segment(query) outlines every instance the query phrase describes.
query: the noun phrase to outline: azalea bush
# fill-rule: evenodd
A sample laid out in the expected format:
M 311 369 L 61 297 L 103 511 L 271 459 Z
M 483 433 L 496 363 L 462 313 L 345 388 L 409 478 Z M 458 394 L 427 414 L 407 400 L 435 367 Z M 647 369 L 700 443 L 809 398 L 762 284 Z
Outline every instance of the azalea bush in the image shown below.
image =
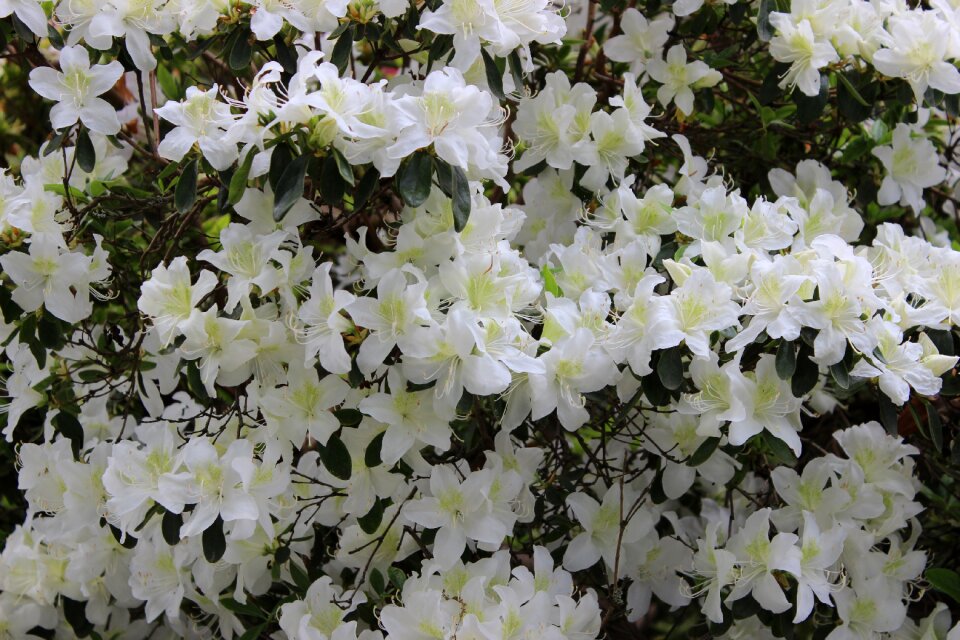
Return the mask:
M 0 0 L 0 269 L 0 332 L 4 389 L 0 422 L 0 638 L 386 640 L 580 640 L 630 638 L 960 639 L 960 378 L 959 209 L 960 9 L 948 1 L 736 0 L 287 0 Z

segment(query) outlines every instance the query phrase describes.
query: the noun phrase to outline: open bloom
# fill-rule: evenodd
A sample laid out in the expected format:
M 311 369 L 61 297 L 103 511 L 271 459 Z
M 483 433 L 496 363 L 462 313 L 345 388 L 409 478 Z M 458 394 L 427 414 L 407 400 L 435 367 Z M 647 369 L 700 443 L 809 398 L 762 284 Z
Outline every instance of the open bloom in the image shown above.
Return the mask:
M 115 109 L 99 96 L 110 90 L 123 74 L 121 62 L 113 61 L 105 65 L 90 65 L 89 55 L 83 46 L 65 46 L 60 53 L 60 72 L 48 67 L 35 68 L 30 74 L 29 84 L 39 95 L 58 102 L 51 110 L 50 115 L 53 128 L 58 130 L 71 126 L 79 120 L 92 131 L 106 135 L 117 134 L 120 129 L 120 122 Z
M 902 205 L 909 206 L 918 214 L 924 207 L 923 189 L 937 185 L 946 178 L 946 170 L 939 165 L 937 152 L 932 142 L 923 138 L 914 138 L 908 125 L 900 122 L 895 128 L 891 145 L 873 148 L 872 152 L 882 163 L 887 174 L 884 178 L 877 196 L 879 205 L 890 205 L 898 202 Z

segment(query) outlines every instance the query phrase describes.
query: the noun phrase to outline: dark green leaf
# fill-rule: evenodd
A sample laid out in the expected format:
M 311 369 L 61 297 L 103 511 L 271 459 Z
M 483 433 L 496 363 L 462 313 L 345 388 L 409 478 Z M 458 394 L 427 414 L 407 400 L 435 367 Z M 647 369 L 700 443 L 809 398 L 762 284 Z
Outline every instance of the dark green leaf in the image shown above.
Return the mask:
M 370 572 L 369 581 L 372 587 L 377 594 L 383 594 L 386 587 L 384 576 L 377 568 L 373 568 Z
M 784 442 L 766 430 L 762 432 L 761 437 L 770 453 L 776 460 L 779 464 L 786 464 L 791 466 L 797 463 L 797 459 L 792 449 Z
M 349 451 L 341 439 L 337 436 L 331 436 L 324 447 L 321 450 L 321 459 L 324 465 L 330 472 L 334 476 L 342 480 L 346 480 L 350 478 L 352 471 L 352 463 Z
M 379 184 L 380 174 L 375 168 L 371 167 L 364 174 L 357 187 L 354 199 L 354 212 L 363 208 L 369 200 L 378 184 Z
M 469 218 L 472 204 L 469 183 L 461 167 L 446 165 L 450 167 L 449 177 L 444 176 L 446 180 L 446 188 L 441 182 L 441 187 L 452 199 L 452 207 L 455 231 L 460 232 L 465 228 Z M 438 178 L 440 173 L 438 169 Z
M 794 374 L 797 368 L 796 347 L 792 342 L 786 341 L 781 341 L 775 356 L 775 364 L 778 377 L 783 380 L 789 380 Z
M 268 178 L 272 191 L 276 194 L 279 181 L 283 173 L 293 161 L 294 152 L 290 145 L 285 143 L 281 143 L 274 148 L 271 157 L 271 161 Z
M 926 409 L 927 413 L 929 432 L 930 439 L 936 451 L 939 452 L 943 450 L 943 430 L 941 418 L 935 406 L 928 401 L 924 401 L 924 405 Z
M 330 155 L 325 158 L 322 165 L 320 180 L 320 191 L 324 201 L 331 205 L 339 203 L 342 201 L 345 190 L 345 185 L 334 156 Z
M 291 562 L 288 564 L 291 576 L 298 587 L 304 591 L 308 589 L 311 583 L 309 576 L 296 562 Z
M 641 384 L 644 394 L 651 405 L 656 407 L 665 406 L 670 403 L 670 396 L 669 392 L 663 385 L 659 377 L 655 372 L 642 378 Z
M 337 38 L 332 52 L 330 60 L 337 68 L 341 75 L 346 71 L 349 61 L 353 43 L 353 29 L 350 28 Z
M 695 451 L 686 462 L 687 465 L 695 467 L 707 461 L 717 449 L 721 439 L 717 437 L 712 437 L 706 439 Z
M 399 567 L 390 566 L 387 571 L 390 582 L 393 583 L 396 588 L 402 590 L 404 584 L 406 579 L 406 575 Z
M 186 214 L 192 208 L 197 196 L 197 183 L 198 163 L 196 158 L 193 158 L 184 168 L 181 174 L 176 187 L 174 195 L 174 201 L 177 211 L 182 214 Z
M 164 540 L 171 546 L 174 546 L 180 542 L 180 532 L 183 522 L 182 514 L 166 511 L 161 522 L 161 529 Z
M 666 389 L 671 390 L 679 389 L 683 385 L 684 375 L 680 347 L 674 347 L 661 351 L 657 364 L 656 372 L 659 377 L 661 382 Z
M 53 418 L 52 423 L 57 433 L 71 441 L 71 448 L 75 459 L 79 460 L 84 443 L 84 435 L 82 426 L 77 417 L 64 411 L 61 411 Z
M 269 623 L 265 622 L 248 629 L 237 640 L 257 640 L 261 638 Z
M 64 128 L 57 132 L 44 148 L 43 155 L 45 157 L 50 155 L 60 149 L 65 138 L 70 129 L 71 128 Z
M 342 153 L 335 148 L 331 148 L 331 152 L 336 164 L 339 174 L 345 183 L 353 187 L 355 183 L 355 179 L 352 166 Z
M 251 604 L 243 604 L 232 598 L 223 598 L 220 601 L 224 608 L 234 613 L 256 618 L 263 619 L 268 616 L 257 607 Z
M 228 193 L 227 204 L 232 205 L 240 201 L 247 187 L 247 183 L 253 160 L 256 155 L 256 150 L 252 147 L 248 152 L 242 163 L 230 178 Z
M 241 30 L 235 38 L 229 54 L 229 65 L 232 70 L 237 71 L 242 71 L 249 67 L 252 57 L 253 49 L 250 40 L 250 33 L 245 30 Z
M 819 93 L 815 96 L 808 96 L 802 93 L 799 88 L 795 88 L 793 94 L 793 100 L 797 107 L 796 115 L 799 122 L 806 125 L 814 122 L 819 119 L 827 103 L 829 94 L 829 83 L 828 79 L 825 75 L 821 75 L 821 79 Z
M 217 563 L 223 556 L 226 549 L 226 542 L 223 529 L 224 523 L 221 517 L 218 515 L 215 521 L 202 534 L 201 542 L 204 558 L 210 563 Z
M 398 186 L 400 194 L 406 204 L 412 207 L 420 207 L 430 194 L 432 181 L 433 163 L 431 156 L 423 151 L 418 151 L 405 161 L 399 169 Z
M 195 361 L 192 361 L 187 364 L 187 385 L 190 393 L 199 399 L 204 400 L 210 400 L 202 380 L 199 370 Z
M 498 99 L 502 100 L 505 98 L 502 79 L 502 72 L 491 55 L 485 49 L 481 47 L 481 54 L 484 64 L 487 83 L 491 91 Z
M 295 73 L 297 68 L 297 60 L 296 56 L 280 34 L 274 36 L 273 41 L 275 45 L 276 53 L 275 59 L 280 63 L 283 68 L 285 73 L 291 75 Z M 343 24 L 349 25 L 349 22 Z
M 60 325 L 62 324 L 49 314 L 44 314 L 39 320 L 37 324 L 37 337 L 40 343 L 46 348 L 53 350 L 58 350 L 63 347 L 66 341 L 67 333 Z
M 361 528 L 364 532 L 371 535 L 375 533 L 381 524 L 384 512 L 384 506 L 381 500 L 377 499 L 373 506 L 367 514 L 357 519 L 357 521 Z
M 850 371 L 849 364 L 844 360 L 843 360 L 829 367 L 831 375 L 838 386 L 845 390 L 849 389 L 851 384 Z
M 92 142 L 86 129 L 82 127 L 77 136 L 75 152 L 78 166 L 86 173 L 92 173 L 96 166 L 96 152 Z
M 384 435 L 384 431 L 374 437 L 368 445 L 365 451 L 364 462 L 368 468 L 374 468 L 382 464 L 381 452 Z
M 879 412 L 880 420 L 887 433 L 894 436 L 898 434 L 898 413 L 896 408 L 892 401 L 886 394 L 882 392 L 878 392 L 879 408 Z
M 73 629 L 78 638 L 84 638 L 89 636 L 94 629 L 94 625 L 86 618 L 86 602 L 74 600 L 65 596 L 61 596 L 61 601 L 64 617 Z
M 944 568 L 930 568 L 925 573 L 926 580 L 937 590 L 949 596 L 960 604 L 960 574 L 954 571 Z
M 277 183 L 273 216 L 275 221 L 280 221 L 292 207 L 302 196 L 304 192 L 304 180 L 311 155 L 302 155 L 295 158 L 284 170 Z
M 797 358 L 797 364 L 795 372 L 791 380 L 791 389 L 794 396 L 798 397 L 802 397 L 814 389 L 819 379 L 819 365 L 810 359 L 813 354 L 812 349 L 805 343 L 801 345 Z

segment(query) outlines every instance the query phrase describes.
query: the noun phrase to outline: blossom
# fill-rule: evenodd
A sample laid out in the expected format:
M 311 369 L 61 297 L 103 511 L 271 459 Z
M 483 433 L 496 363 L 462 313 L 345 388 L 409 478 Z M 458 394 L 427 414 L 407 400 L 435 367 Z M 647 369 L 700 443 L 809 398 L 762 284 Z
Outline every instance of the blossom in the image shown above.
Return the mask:
M 918 214 L 925 206 L 922 194 L 923 189 L 937 185 L 946 178 L 946 170 L 939 165 L 937 154 L 932 142 L 923 138 L 915 138 L 909 126 L 900 122 L 894 130 L 891 145 L 876 147 L 871 152 L 882 162 L 886 173 L 877 196 L 879 204 L 887 205 L 899 202 L 903 206 L 909 206 Z
M 197 144 L 203 154 L 216 170 L 223 170 L 230 166 L 239 156 L 234 136 L 239 130 L 232 127 L 234 119 L 227 104 L 217 101 L 219 87 L 215 85 L 205 92 L 194 86 L 187 88 L 185 100 L 179 103 L 170 101 L 155 110 L 158 115 L 173 124 L 175 128 L 164 136 L 158 147 L 160 156 L 178 162 L 188 153 L 193 145 Z
M 112 61 L 107 64 L 91 66 L 87 50 L 81 46 L 66 46 L 60 52 L 60 73 L 49 67 L 39 67 L 30 72 L 29 85 L 41 96 L 58 103 L 50 111 L 51 124 L 57 130 L 69 127 L 79 121 L 92 131 L 106 135 L 117 134 L 120 129 L 120 122 L 114 108 L 99 96 L 110 90 L 123 74 L 123 66 L 117 61 Z
M 954 64 L 945 60 L 951 40 L 949 24 L 939 19 L 933 11 L 909 11 L 899 15 L 890 16 L 889 25 L 890 36 L 886 46 L 874 53 L 872 63 L 878 71 L 889 76 L 906 78 L 913 90 L 918 103 L 922 103 L 924 94 L 929 86 L 950 95 L 960 92 L 960 73 Z
M 665 58 L 651 60 L 646 67 L 650 77 L 663 85 L 658 89 L 657 99 L 664 107 L 674 101 L 678 110 L 685 115 L 692 115 L 694 107 L 694 97 L 692 89 L 711 87 L 717 85 L 722 79 L 722 75 L 702 61 L 687 62 L 687 54 L 683 45 L 675 45 L 667 51 Z
M 818 37 L 814 32 L 809 21 L 805 19 L 795 23 L 793 15 L 773 12 L 770 16 L 770 23 L 775 26 L 777 32 L 770 42 L 770 53 L 778 62 L 790 63 L 790 67 L 779 83 L 780 88 L 797 87 L 806 96 L 817 96 L 821 90 L 821 78 L 820 69 L 839 60 L 839 56 L 830 42 Z
M 642 74 L 647 64 L 651 61 L 659 58 L 674 26 L 674 19 L 669 13 L 664 13 L 649 21 L 637 9 L 630 7 L 623 14 L 620 22 L 623 33 L 610 38 L 604 42 L 603 49 L 607 57 L 618 62 L 630 63 L 632 73 Z
M 138 302 L 138 308 L 144 314 L 151 317 L 154 327 L 163 346 L 167 345 L 179 332 L 181 324 L 189 318 L 199 302 L 213 290 L 217 283 L 216 276 L 208 270 L 202 270 L 198 275 L 196 283 L 191 283 L 191 277 L 185 256 L 181 256 L 174 259 L 169 266 L 159 265 L 152 271 L 150 279 L 144 282 Z

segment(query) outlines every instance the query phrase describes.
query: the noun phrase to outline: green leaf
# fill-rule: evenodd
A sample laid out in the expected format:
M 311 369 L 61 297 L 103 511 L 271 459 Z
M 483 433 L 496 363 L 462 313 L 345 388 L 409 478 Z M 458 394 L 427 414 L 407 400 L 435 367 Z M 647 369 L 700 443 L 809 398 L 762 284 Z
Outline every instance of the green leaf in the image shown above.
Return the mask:
M 237 71 L 241 71 L 247 69 L 251 63 L 253 50 L 250 40 L 250 33 L 245 30 L 239 30 L 239 34 L 235 38 L 229 54 L 229 65 L 232 70 Z
M 353 207 L 355 212 L 363 208 L 369 200 L 373 193 L 379 183 L 380 177 L 379 171 L 371 166 L 364 174 L 357 186 Z
M 274 148 L 272 153 L 268 179 L 272 191 L 276 194 L 279 181 L 284 171 L 293 160 L 294 152 L 291 146 L 286 143 L 280 143 Z
M 382 464 L 381 451 L 385 432 L 381 432 L 374 437 L 365 449 L 364 462 L 368 468 L 374 468 Z
M 688 466 L 696 467 L 704 463 L 711 457 L 718 447 L 721 439 L 717 437 L 712 437 L 706 439 L 694 452 L 686 462 Z
M 342 426 L 351 427 L 356 427 L 362 421 L 363 415 L 358 409 L 343 408 L 345 409 L 334 410 L 334 414 Z
M 775 0 L 761 0 L 757 18 L 757 35 L 759 40 L 763 42 L 769 42 L 775 34 L 775 30 L 770 21 L 770 13 L 776 9 Z
M 320 179 L 320 191 L 324 201 L 330 204 L 336 204 L 342 201 L 346 186 L 343 180 L 334 156 L 330 155 L 323 160 Z
M 385 580 L 382 573 L 378 569 L 374 568 L 370 572 L 369 581 L 372 587 L 377 594 L 383 594 L 386 587 Z
M 269 623 L 265 622 L 248 629 L 237 640 L 258 640 L 266 629 Z
M 198 163 L 196 158 L 193 158 L 184 168 L 181 174 L 176 187 L 174 195 L 174 201 L 177 211 L 182 214 L 186 214 L 192 208 L 197 196 L 197 183 Z
M 417 151 L 400 166 L 398 178 L 398 186 L 400 194 L 406 204 L 412 207 L 420 207 L 430 194 L 432 181 L 433 163 L 431 156 L 423 151 Z
M 930 568 L 925 573 L 926 580 L 937 590 L 949 596 L 960 604 L 960 574 L 954 571 L 944 568 Z
M 86 129 L 82 127 L 77 136 L 75 152 L 78 166 L 86 173 L 92 173 L 96 166 L 96 152 L 92 142 Z
M 302 196 L 304 192 L 304 183 L 306 171 L 311 155 L 302 155 L 295 158 L 283 171 L 277 183 L 273 216 L 278 223 Z
M 75 459 L 79 461 L 84 442 L 84 435 L 82 426 L 77 417 L 64 411 L 60 411 L 51 421 L 57 433 L 71 441 L 71 448 Z
M 406 575 L 399 567 L 390 566 L 387 571 L 390 582 L 398 589 L 402 590 L 404 584 L 406 579 Z
M 556 280 L 552 269 L 547 265 L 545 264 L 541 269 L 541 273 L 544 283 L 544 289 L 555 297 L 562 297 L 562 292 Z
M 935 406 L 928 401 L 924 401 L 924 405 L 926 409 L 927 413 L 929 432 L 929 436 L 936 451 L 939 452 L 943 450 L 943 431 L 941 418 Z
M 288 566 L 291 576 L 298 587 L 304 591 L 305 591 L 309 588 L 311 581 L 307 573 L 295 562 L 290 562 Z M 289 555 L 289 547 L 283 547 L 280 549 L 286 549 Z
M 321 450 L 321 459 L 324 465 L 330 472 L 333 476 L 342 480 L 346 480 L 350 478 L 352 471 L 352 463 L 349 451 L 341 439 L 337 436 L 331 436 L 324 447 Z
M 201 542 L 204 558 L 211 563 L 217 563 L 223 556 L 226 549 L 226 544 L 223 527 L 224 523 L 221 517 L 218 515 L 215 521 L 202 534 Z
M 384 505 L 382 500 L 377 499 L 373 506 L 367 514 L 357 519 L 357 521 L 363 531 L 370 535 L 374 534 L 381 524 L 384 512 Z
M 884 393 L 882 391 L 878 392 L 879 414 L 881 423 L 889 435 L 897 436 L 899 431 L 898 424 L 898 411 L 892 400 Z
M 791 342 L 783 340 L 780 344 L 776 353 L 775 360 L 775 366 L 778 377 L 782 380 L 789 380 L 795 373 L 797 366 L 796 346 Z
M 59 350 L 65 345 L 68 332 L 61 327 L 62 323 L 57 320 L 50 314 L 44 314 L 39 320 L 37 324 L 37 337 L 39 341 L 45 348 L 53 350 Z
M 280 33 L 273 37 L 276 53 L 275 58 L 281 65 L 285 73 L 292 75 L 297 71 L 297 58 L 293 51 L 285 41 Z M 343 23 L 348 25 L 350 23 Z
M 502 78 L 502 72 L 491 55 L 485 49 L 481 47 L 481 54 L 484 64 L 487 83 L 491 91 L 497 98 L 501 100 L 505 99 Z
M 242 163 L 230 179 L 228 191 L 227 205 L 233 205 L 240 201 L 246 189 L 249 175 L 256 152 L 252 147 L 248 151 Z
M 337 68 L 341 76 L 346 70 L 348 65 L 353 43 L 353 27 L 350 27 L 340 35 L 337 39 L 332 52 L 330 60 Z
M 208 395 L 197 365 L 195 361 L 190 361 L 187 365 L 187 386 L 190 393 L 200 400 L 210 400 Z
M 801 345 L 797 358 L 797 364 L 795 372 L 791 380 L 791 391 L 795 397 L 802 397 L 814 389 L 819 379 L 819 365 L 810 359 L 813 354 L 812 349 L 805 343 Z
M 657 363 L 656 372 L 665 388 L 672 391 L 678 389 L 682 386 L 684 378 L 681 356 L 681 352 L 679 347 L 673 347 L 673 348 L 662 350 Z
M 762 432 L 761 437 L 771 455 L 775 458 L 778 463 L 792 465 L 796 464 L 797 459 L 792 449 L 782 440 L 781 440 L 766 430 Z
M 345 183 L 353 187 L 355 183 L 355 178 L 352 167 L 348 160 L 343 155 L 340 151 L 335 148 L 331 147 L 331 152 L 336 163 L 336 166 L 339 174 Z
M 796 115 L 799 122 L 806 125 L 814 122 L 819 119 L 827 103 L 829 94 L 829 80 L 825 75 L 821 75 L 821 79 L 819 93 L 815 96 L 808 96 L 802 93 L 799 88 L 795 88 L 793 94 L 793 100 L 797 107 Z
M 850 371 L 849 365 L 845 360 L 832 365 L 829 368 L 831 375 L 838 386 L 845 390 L 849 389 L 851 384 Z
M 462 232 L 468 221 L 472 204 L 469 183 L 465 174 L 460 167 L 450 165 L 437 158 L 436 163 L 438 180 L 443 191 L 451 197 L 455 231 Z
M 94 629 L 94 625 L 86 618 L 86 602 L 74 600 L 65 596 L 61 596 L 61 604 L 65 619 L 70 625 L 78 638 L 84 638 L 90 636 Z
M 69 127 L 58 131 L 50 141 L 45 145 L 42 156 L 46 157 L 59 150 L 70 129 Z
M 180 542 L 180 530 L 183 523 L 182 514 L 166 511 L 161 522 L 161 529 L 164 540 L 171 546 L 174 546 Z
M 247 604 L 241 603 L 230 597 L 219 600 L 223 607 L 232 612 L 237 614 L 244 615 L 256 618 L 263 619 L 266 617 L 265 613 L 255 606 L 251 604 Z

